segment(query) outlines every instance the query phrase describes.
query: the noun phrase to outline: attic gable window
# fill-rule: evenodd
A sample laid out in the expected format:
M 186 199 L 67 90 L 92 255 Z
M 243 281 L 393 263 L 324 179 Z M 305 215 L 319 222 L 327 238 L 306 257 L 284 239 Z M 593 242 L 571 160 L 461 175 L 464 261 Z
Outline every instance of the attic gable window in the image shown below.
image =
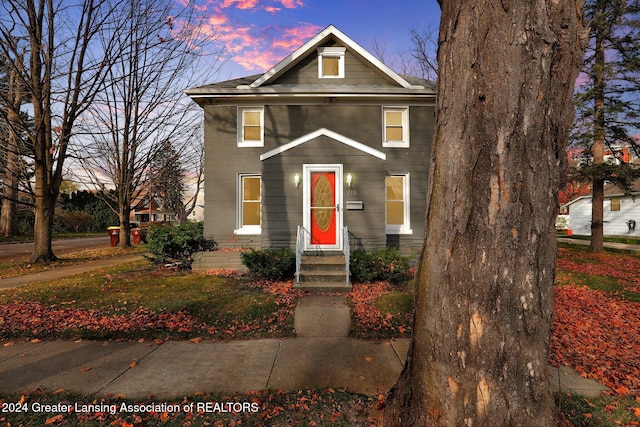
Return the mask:
M 260 147 L 264 146 L 264 107 L 242 107 L 238 109 L 238 147 Z
M 346 47 L 321 47 L 317 49 L 318 55 L 318 78 L 345 78 L 345 57 Z

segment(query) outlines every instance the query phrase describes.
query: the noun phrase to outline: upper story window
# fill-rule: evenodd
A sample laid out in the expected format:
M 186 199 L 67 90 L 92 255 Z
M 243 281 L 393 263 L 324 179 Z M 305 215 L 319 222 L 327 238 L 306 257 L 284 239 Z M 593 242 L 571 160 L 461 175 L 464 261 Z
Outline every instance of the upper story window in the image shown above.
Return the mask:
M 383 147 L 394 147 L 407 148 L 410 146 L 409 135 L 409 107 L 383 107 Z
M 264 146 L 264 107 L 240 107 L 238 110 L 238 147 L 260 147 Z
M 345 78 L 345 56 L 346 48 L 342 47 L 321 47 L 317 49 L 318 53 L 318 78 Z

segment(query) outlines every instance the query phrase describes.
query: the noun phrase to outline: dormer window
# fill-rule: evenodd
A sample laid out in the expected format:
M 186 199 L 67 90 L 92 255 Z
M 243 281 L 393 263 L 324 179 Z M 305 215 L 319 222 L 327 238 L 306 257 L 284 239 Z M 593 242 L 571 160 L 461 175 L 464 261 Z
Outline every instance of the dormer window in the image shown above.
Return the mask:
M 318 53 L 318 68 L 319 78 L 344 78 L 345 74 L 345 57 L 346 47 L 322 47 L 317 49 Z

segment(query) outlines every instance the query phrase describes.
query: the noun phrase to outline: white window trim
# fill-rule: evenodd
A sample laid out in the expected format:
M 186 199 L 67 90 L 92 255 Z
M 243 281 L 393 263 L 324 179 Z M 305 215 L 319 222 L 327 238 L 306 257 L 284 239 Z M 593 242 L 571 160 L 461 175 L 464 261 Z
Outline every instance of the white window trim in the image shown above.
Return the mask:
M 394 106 L 392 107 L 382 107 L 382 143 L 383 147 L 394 148 L 410 148 L 409 114 L 409 106 Z M 402 112 L 403 141 L 386 141 L 386 111 L 398 111 Z
M 264 106 L 254 106 L 252 107 L 238 107 L 237 114 L 238 119 L 237 140 L 237 147 L 264 147 Z M 244 112 L 260 112 L 260 129 L 261 133 L 259 141 L 244 141 Z
M 385 230 L 386 234 L 413 234 L 413 231 L 410 226 L 410 173 L 403 173 L 391 172 L 386 175 L 389 176 L 400 176 L 404 177 L 403 184 L 404 213 L 404 225 L 386 225 L 386 206 L 387 202 L 386 197 L 386 182 L 385 185 Z
M 318 78 L 323 79 L 341 79 L 345 77 L 345 57 L 346 47 L 320 47 L 317 49 L 318 55 Z M 329 57 L 338 58 L 338 76 L 324 76 L 323 60 L 325 57 Z
M 243 179 L 247 177 L 260 177 L 261 182 L 260 206 L 262 210 L 262 178 L 260 174 L 242 173 L 238 174 L 237 181 L 237 229 L 234 230 L 234 234 L 239 235 L 258 235 L 262 233 L 261 225 L 257 226 L 255 225 L 243 226 L 242 222 L 243 218 Z M 262 222 L 262 213 L 261 211 L 260 218 Z

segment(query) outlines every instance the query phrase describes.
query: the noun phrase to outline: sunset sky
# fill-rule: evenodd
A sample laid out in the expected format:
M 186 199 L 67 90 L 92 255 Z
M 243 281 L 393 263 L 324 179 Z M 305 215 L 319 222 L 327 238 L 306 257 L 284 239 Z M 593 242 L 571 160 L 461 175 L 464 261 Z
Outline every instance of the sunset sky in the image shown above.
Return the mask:
M 414 28 L 424 28 L 428 25 L 436 31 L 439 23 L 440 10 L 436 0 L 217 0 L 198 0 L 199 9 L 206 20 L 203 24 L 203 31 L 217 34 L 217 40 L 225 46 L 227 61 L 219 72 L 219 81 L 264 72 L 330 24 L 335 26 L 363 47 L 373 53 L 374 41 L 385 48 L 385 60 L 391 67 L 395 55 L 411 47 L 410 30 Z

